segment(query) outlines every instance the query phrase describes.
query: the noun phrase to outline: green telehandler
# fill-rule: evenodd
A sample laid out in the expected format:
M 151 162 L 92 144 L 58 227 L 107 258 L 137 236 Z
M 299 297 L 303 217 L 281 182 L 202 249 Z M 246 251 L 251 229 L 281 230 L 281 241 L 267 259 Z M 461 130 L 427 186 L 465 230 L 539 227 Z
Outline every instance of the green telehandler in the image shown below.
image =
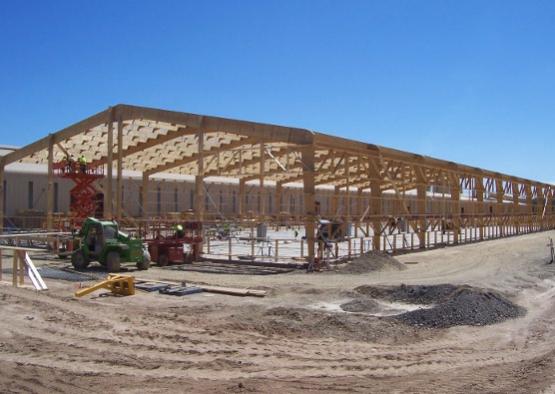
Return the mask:
M 141 239 L 134 239 L 119 230 L 117 222 L 113 221 L 104 221 L 89 217 L 84 222 L 74 242 L 74 250 L 71 256 L 72 264 L 76 270 L 83 269 L 89 265 L 91 261 L 98 261 L 101 265 L 105 266 L 108 272 L 119 272 L 121 268 L 121 263 L 130 262 L 135 262 L 138 269 L 145 270 L 149 268 L 150 264 L 150 256 L 147 248 L 143 243 Z

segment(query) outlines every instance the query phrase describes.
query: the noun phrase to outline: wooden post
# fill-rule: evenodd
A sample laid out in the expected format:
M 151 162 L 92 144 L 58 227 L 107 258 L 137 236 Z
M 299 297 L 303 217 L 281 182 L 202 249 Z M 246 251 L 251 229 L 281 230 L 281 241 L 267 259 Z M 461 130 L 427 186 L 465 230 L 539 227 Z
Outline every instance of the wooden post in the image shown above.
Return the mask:
M 53 173 L 54 139 L 54 135 L 49 135 L 48 148 L 48 164 L 47 187 L 47 197 L 46 220 L 46 227 L 48 231 L 51 231 L 53 227 L 53 219 L 54 197 L 54 190 Z
M 427 187 L 426 183 L 418 183 L 417 186 L 417 200 L 418 222 L 418 230 L 419 248 L 426 248 L 426 229 L 427 225 L 426 220 L 426 187 Z
M 539 227 L 538 230 L 543 230 L 544 228 L 544 221 L 542 217 L 545 200 L 544 197 L 544 190 L 541 184 L 537 184 L 536 188 L 537 192 L 537 204 L 536 215 Z
M 283 186 L 279 181 L 276 185 L 275 203 L 274 206 L 274 214 L 277 220 L 278 227 L 281 223 L 281 212 L 282 198 Z
M 315 249 L 315 184 L 314 180 L 315 160 L 315 149 L 313 144 L 301 147 L 301 154 L 303 167 L 304 205 L 306 239 L 307 243 L 309 270 L 314 269 Z
M 204 219 L 205 204 L 204 185 L 203 180 L 204 182 L 204 133 L 202 129 L 197 132 L 198 146 L 198 156 L 197 165 L 198 171 L 195 177 L 195 216 L 197 221 L 203 221 Z
M 526 196 L 527 214 L 528 218 L 527 225 L 528 227 L 527 232 L 531 232 L 532 230 L 532 223 L 533 207 L 532 203 L 533 201 L 531 185 L 530 183 L 526 183 L 525 186 Z
M 259 215 L 264 222 L 265 210 L 265 201 L 264 184 L 265 162 L 265 149 L 263 141 L 258 145 L 260 145 L 259 152 L 260 157 L 259 158 L 259 196 L 260 200 L 259 211 L 260 209 Z
M 228 259 L 231 263 L 232 259 L 232 238 L 229 234 L 228 243 Z
M 484 217 L 485 213 L 484 196 L 484 192 L 483 177 L 475 177 L 475 183 L 476 181 L 475 189 L 478 209 L 477 209 L 479 229 L 479 239 L 482 240 L 484 239 Z
M 380 188 L 381 184 L 381 181 L 376 179 L 371 181 L 371 190 L 370 209 L 372 221 L 373 236 L 373 250 L 380 251 L 380 245 L 381 223 L 380 219 L 382 214 L 382 203 L 381 199 L 382 197 L 382 193 Z
M 18 260 L 18 255 L 17 250 L 13 250 L 12 269 L 12 285 L 13 287 L 17 287 L 18 281 L 18 269 L 19 265 Z
M 276 239 L 275 242 L 275 262 L 278 262 L 279 258 L 279 240 Z
M 519 183 L 513 181 L 512 185 L 513 205 L 512 211 L 513 215 L 513 220 L 515 224 L 516 230 L 516 234 L 520 234 L 520 192 Z
M 452 210 L 452 216 L 454 231 L 454 243 L 457 244 L 459 243 L 459 238 L 461 225 L 460 198 L 460 189 L 459 176 L 455 175 L 452 179 L 450 190 L 451 194 Z
M 496 189 L 496 207 L 495 211 L 496 215 L 496 222 L 499 229 L 500 237 L 504 237 L 503 217 L 504 213 L 504 208 L 503 204 L 504 198 L 503 182 L 502 179 L 495 179 Z
M 246 182 L 244 178 L 241 178 L 239 182 L 239 186 L 238 205 L 238 214 L 241 221 L 242 221 L 244 217 L 245 203 L 245 198 Z
M 24 257 L 26 253 L 25 251 L 14 251 L 14 255 L 16 252 L 19 256 L 18 255 L 19 269 L 19 285 L 24 285 L 25 265 L 25 261 Z
M 359 221 L 363 213 L 362 205 L 363 193 L 363 189 L 361 188 L 357 188 L 356 212 L 355 229 L 354 236 L 358 238 L 358 229 L 360 225 Z
M 107 219 L 113 219 L 113 110 L 111 110 L 108 124 L 107 141 L 107 166 L 106 183 L 104 201 L 104 217 Z
M 142 182 L 142 205 L 141 210 L 143 219 L 147 219 L 149 214 L 148 207 L 148 195 L 149 181 L 149 177 L 147 173 L 143 173 Z
M 349 156 L 345 157 L 344 168 L 346 178 L 345 195 L 345 219 L 346 223 L 350 223 L 351 221 L 351 210 L 350 187 L 350 165 Z
M 339 185 L 334 187 L 334 192 L 332 198 L 331 211 L 332 209 L 331 216 L 332 217 L 336 218 L 338 211 L 339 202 L 340 194 L 340 189 Z
M 120 117 L 117 123 L 117 167 L 116 190 L 116 216 L 117 220 L 121 220 L 122 216 L 122 177 L 123 145 L 123 123 Z

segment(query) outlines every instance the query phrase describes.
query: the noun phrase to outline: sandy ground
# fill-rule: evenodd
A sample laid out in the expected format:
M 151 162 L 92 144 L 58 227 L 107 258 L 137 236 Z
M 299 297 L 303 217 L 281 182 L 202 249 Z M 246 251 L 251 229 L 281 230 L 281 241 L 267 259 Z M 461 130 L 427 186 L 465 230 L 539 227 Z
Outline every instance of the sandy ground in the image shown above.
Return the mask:
M 555 235 L 553 231 L 405 255 L 398 258 L 407 264 L 407 270 L 351 275 L 331 273 L 296 273 L 262 276 L 203 274 L 156 268 L 140 273 L 141 277 L 189 281 L 268 290 L 266 298 L 236 297 L 204 293 L 181 297 L 142 293 L 128 298 L 98 293 L 78 300 L 72 296 L 76 283 L 47 279 L 50 290 L 40 293 L 24 288 L 15 289 L 6 284 L 0 286 L 0 392 L 74 393 L 89 392 L 280 392 L 447 392 L 552 393 L 555 389 L 555 265 L 547 265 L 547 237 Z M 352 299 L 354 288 L 363 284 L 411 284 L 465 284 L 497 290 L 528 311 L 524 317 L 484 327 L 459 326 L 447 329 L 429 329 L 405 325 L 390 318 L 348 313 L 322 308 Z

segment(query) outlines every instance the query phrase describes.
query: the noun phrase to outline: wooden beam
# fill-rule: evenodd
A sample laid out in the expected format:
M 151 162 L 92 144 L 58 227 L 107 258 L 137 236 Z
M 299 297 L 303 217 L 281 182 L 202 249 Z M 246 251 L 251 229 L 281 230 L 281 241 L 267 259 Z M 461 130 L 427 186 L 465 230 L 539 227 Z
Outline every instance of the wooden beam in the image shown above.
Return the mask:
M 189 135 L 193 135 L 197 133 L 197 129 L 186 127 L 180 127 L 175 130 L 170 130 L 165 134 L 161 134 L 155 138 L 151 138 L 139 143 L 135 145 L 128 146 L 125 150 L 122 151 L 122 157 L 124 158 L 134 154 L 136 154 L 157 146 L 175 139 Z M 107 155 L 101 158 L 90 163 L 95 166 L 103 165 L 107 163 Z M 123 123 L 120 119 L 119 122 Z
M 188 113 L 119 104 L 116 108 L 124 120 L 137 119 L 145 119 L 189 126 L 197 128 L 202 128 L 206 132 L 226 132 L 249 137 L 255 137 L 258 141 L 261 139 L 265 142 L 275 142 L 275 141 L 300 144 L 310 143 L 313 137 L 313 133 L 305 129 L 295 128 L 252 122 L 209 116 L 197 115 Z
M 86 119 L 72 125 L 53 134 L 54 143 L 60 143 L 67 139 L 107 122 L 110 114 L 110 109 L 98 113 Z M 5 165 L 15 162 L 40 151 L 48 148 L 48 145 L 51 137 L 50 135 L 8 154 L 4 158 Z
M 250 138 L 243 138 L 243 139 L 226 144 L 224 144 L 219 147 L 213 147 L 205 151 L 196 153 L 191 156 L 187 157 L 163 164 L 159 166 L 149 169 L 145 171 L 149 176 L 158 173 L 166 171 L 194 162 L 198 162 L 200 154 L 204 157 L 215 154 L 221 151 L 230 150 L 244 145 L 251 144 L 255 142 L 255 140 Z M 206 177 L 211 176 L 218 175 L 218 171 L 208 171 L 203 175 Z

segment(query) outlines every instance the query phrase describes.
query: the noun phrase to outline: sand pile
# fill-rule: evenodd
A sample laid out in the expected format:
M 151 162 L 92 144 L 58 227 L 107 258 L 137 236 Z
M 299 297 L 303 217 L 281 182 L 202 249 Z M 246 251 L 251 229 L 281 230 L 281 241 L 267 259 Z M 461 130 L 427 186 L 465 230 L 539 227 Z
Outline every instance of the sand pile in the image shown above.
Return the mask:
M 460 325 L 473 325 L 478 326 L 498 323 L 511 318 L 516 318 L 525 315 L 525 309 L 513 303 L 497 292 L 466 286 L 456 286 L 445 284 L 436 286 L 404 285 L 397 287 L 382 287 L 360 286 L 356 291 L 367 296 L 384 299 L 390 301 L 396 301 L 419 304 L 435 304 L 431 309 L 420 309 L 400 314 L 393 318 L 411 325 L 438 328 L 443 328 Z
M 384 253 L 374 252 L 368 252 L 344 264 L 341 264 L 333 268 L 333 272 L 337 273 L 352 274 L 358 274 L 376 271 L 397 270 L 402 270 L 406 269 L 405 265 L 400 262 L 396 259 Z

